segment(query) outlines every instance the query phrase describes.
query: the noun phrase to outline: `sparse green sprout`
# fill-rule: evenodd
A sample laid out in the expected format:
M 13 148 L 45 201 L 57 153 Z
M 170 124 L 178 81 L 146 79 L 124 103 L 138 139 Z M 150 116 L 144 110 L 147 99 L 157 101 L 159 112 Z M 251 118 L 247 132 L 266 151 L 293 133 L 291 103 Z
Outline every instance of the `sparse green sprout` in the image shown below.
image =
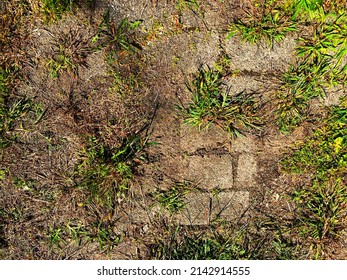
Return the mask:
M 18 188 L 22 190 L 32 190 L 35 186 L 38 183 L 33 180 L 25 180 L 20 178 L 16 178 L 13 183 Z
M 110 89 L 111 92 L 115 92 L 118 96 L 123 97 L 129 96 L 130 95 L 134 93 L 138 89 L 139 85 L 138 80 L 137 82 L 137 77 L 133 74 L 132 73 L 126 76 L 123 74 L 119 72 L 111 65 L 110 68 L 110 73 L 113 78 L 113 85 Z
M 279 103 L 278 108 L 275 112 L 276 116 L 276 123 L 278 126 L 280 131 L 284 133 L 288 133 L 292 131 L 296 127 L 304 121 L 307 117 L 308 105 L 306 101 L 297 98 L 290 95 L 286 97 L 281 97 Z
M 84 225 L 80 224 L 76 224 L 68 222 L 66 225 L 66 232 L 69 237 L 79 245 L 81 244 L 83 238 L 84 239 L 89 239 L 89 233 Z
M 185 198 L 184 198 L 190 191 L 189 186 L 186 185 L 188 184 L 176 184 L 176 185 L 169 189 L 165 191 L 161 192 L 157 195 L 157 199 L 159 203 L 163 208 L 167 210 L 172 214 L 179 212 L 179 211 L 185 207 L 186 203 Z
M 76 67 L 71 61 L 71 59 L 67 56 L 63 54 L 58 54 L 52 59 L 48 62 L 48 65 L 50 68 L 51 69 L 50 74 L 53 78 L 58 78 L 61 72 L 65 70 L 71 73 L 75 73 Z
M 10 133 L 14 126 L 16 122 L 22 118 L 32 109 L 33 103 L 30 98 L 25 97 L 20 99 L 16 100 L 8 107 L 4 104 L 2 108 L 0 108 L 0 149 L 8 146 L 16 139 L 16 135 Z
M 100 250 L 104 250 L 106 248 L 107 250 L 111 250 L 121 242 L 121 236 L 113 232 L 112 228 L 108 225 L 103 224 L 99 224 L 96 229 L 96 240 L 98 241 Z
M 2 169 L 0 169 L 0 181 L 4 180 L 6 178 L 7 172 L 6 170 Z
M 47 108 L 44 109 L 42 105 L 43 104 L 37 103 L 35 104 L 34 105 L 32 109 L 34 111 L 36 118 L 33 124 L 38 124 L 42 119 L 47 111 Z
M 230 57 L 227 55 L 225 54 L 219 57 L 219 58 L 214 65 L 214 69 L 215 68 L 217 72 L 221 73 L 222 76 L 233 76 L 231 77 L 237 76 L 240 72 L 240 70 L 236 69 L 232 69 L 232 61 Z
M 199 2 L 196 0 L 178 0 L 176 6 L 177 9 L 182 12 L 183 11 L 186 9 L 189 9 L 201 15 L 203 14 L 203 11 L 201 10 Z
M 8 71 L 7 71 L 4 69 L 0 68 L 0 103 L 1 101 L 0 105 L 2 105 L 4 101 L 3 99 L 6 94 L 8 91 L 7 87 L 9 75 Z
M 53 248 L 61 249 L 64 244 L 66 244 L 66 242 L 63 237 L 64 233 L 65 234 L 62 228 L 60 227 L 55 228 L 51 227 L 49 227 L 49 243 L 51 251 Z

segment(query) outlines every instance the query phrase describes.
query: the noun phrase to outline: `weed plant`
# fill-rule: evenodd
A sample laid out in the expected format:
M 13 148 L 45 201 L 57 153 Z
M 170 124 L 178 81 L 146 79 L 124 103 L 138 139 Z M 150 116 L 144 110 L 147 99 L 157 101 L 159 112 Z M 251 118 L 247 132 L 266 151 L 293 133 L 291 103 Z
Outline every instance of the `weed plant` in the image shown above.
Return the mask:
M 314 26 L 319 25 L 324 28 L 329 23 L 334 22 L 334 18 L 344 16 L 346 7 L 341 1 L 306 0 L 284 1 L 271 0 L 273 1 L 265 1 L 261 4 L 255 2 L 250 12 L 241 20 L 237 20 L 229 26 L 229 32 L 227 38 L 230 38 L 237 34 L 244 40 L 250 43 L 258 43 L 264 40 L 271 46 L 276 42 L 280 42 L 287 34 L 299 31 L 303 27 L 309 24 Z M 335 36 L 339 33 L 333 33 L 325 32 L 328 36 Z M 341 32 L 340 36 L 345 33 Z
M 324 22 L 321 22 L 316 25 L 312 36 L 301 38 L 299 41 L 300 45 L 296 48 L 296 54 L 300 57 L 302 57 L 309 62 L 313 61 L 317 61 L 319 62 L 330 58 L 332 63 L 331 68 L 336 68 L 340 66 L 346 53 L 346 46 L 347 40 L 344 34 L 346 33 L 347 29 L 346 25 L 347 21 L 347 16 L 344 10 L 342 13 L 330 14 L 326 16 Z
M 299 234 L 306 240 L 310 240 L 314 244 L 319 244 L 320 247 L 312 248 L 321 250 L 323 245 L 332 239 L 339 237 L 340 233 L 346 228 L 347 224 L 345 208 L 347 204 L 346 176 L 347 158 L 347 102 L 345 98 L 339 106 L 333 107 L 323 125 L 315 131 L 311 137 L 310 137 L 292 153 L 283 159 L 281 163 L 283 170 L 290 173 L 303 174 L 311 179 L 307 184 L 297 189 L 293 195 L 294 200 L 297 204 L 297 210 L 296 223 Z M 319 253 L 316 249 L 315 254 Z
M 343 170 L 347 163 L 346 150 L 346 136 L 347 130 L 346 117 L 347 112 L 346 101 L 343 101 L 340 106 L 337 106 L 332 109 L 330 115 L 322 127 L 316 130 L 311 138 L 307 139 L 304 145 L 299 148 L 295 153 L 283 161 L 283 167 L 287 170 L 297 173 L 303 173 L 310 172 L 315 173 L 315 178 L 321 180 L 330 174 L 335 175 L 339 174 Z
M 229 32 L 227 38 L 228 40 L 235 35 L 240 35 L 244 41 L 255 44 L 260 43 L 263 39 L 268 45 L 272 46 L 276 42 L 278 43 L 289 33 L 297 31 L 297 23 L 290 18 L 283 10 L 282 6 L 275 5 L 277 1 L 266 1 L 263 6 L 258 5 L 252 13 L 248 13 L 242 20 L 237 20 L 229 26 Z
M 167 190 L 161 192 L 156 195 L 157 196 L 157 200 L 161 206 L 163 208 L 167 210 L 172 214 L 176 213 L 183 209 L 185 207 L 186 203 L 185 196 L 191 191 L 189 183 L 185 182 L 181 183 L 177 182 L 174 186 Z
M 71 12 L 73 8 L 77 1 L 75 0 L 41 0 L 42 3 L 41 10 L 42 13 L 46 22 L 50 22 L 55 21 L 61 19 L 61 18 L 64 13 Z
M 326 87 L 328 88 L 327 79 L 335 79 L 334 75 L 329 66 L 329 59 L 320 62 L 316 61 L 310 63 L 304 62 L 300 63 L 296 66 L 291 66 L 289 70 L 282 75 L 282 85 L 280 90 L 278 93 L 278 108 L 275 112 L 276 116 L 276 122 L 281 132 L 289 132 L 307 118 L 308 112 L 308 102 L 312 99 L 318 97 L 322 99 L 325 95 Z
M 308 114 L 308 105 L 306 100 L 299 97 L 297 97 L 295 91 L 290 90 L 286 90 L 283 92 L 279 92 L 278 95 L 279 100 L 278 103 L 278 108 L 275 112 L 276 116 L 276 122 L 281 132 L 286 133 L 290 132 L 294 128 L 296 127 L 305 120 Z
M 111 148 L 104 145 L 95 138 L 91 138 L 89 144 L 83 152 L 85 158 L 79 166 L 76 174 L 78 178 L 77 183 L 78 187 L 89 190 L 89 200 L 97 205 L 105 206 L 108 209 L 113 209 L 115 203 L 123 199 L 129 189 L 132 177 L 133 177 L 133 169 L 135 165 L 134 159 L 139 156 L 144 147 L 148 143 L 138 135 L 134 135 L 124 140 L 123 144 L 117 148 Z
M 5 69 L 4 71 L 1 67 L 0 69 L 0 104 L 1 108 L 3 108 L 5 103 L 5 99 L 8 93 L 8 79 L 9 75 Z
M 121 242 L 121 238 L 120 235 L 114 233 L 114 232 L 110 226 L 105 224 L 98 224 L 97 229 L 96 235 L 94 238 L 98 241 L 100 250 L 111 250 Z
M 76 65 L 74 65 L 69 56 L 66 55 L 62 52 L 61 52 L 56 55 L 48 62 L 48 66 L 50 67 L 50 75 L 54 78 L 58 78 L 60 74 L 63 70 L 66 70 L 68 72 L 73 74 L 76 73 Z
M 74 30 L 70 29 L 67 33 L 60 37 L 55 44 L 54 49 L 53 57 L 49 60 L 48 65 L 50 68 L 50 75 L 55 78 L 58 78 L 62 72 L 66 72 L 73 76 L 78 76 L 78 67 L 82 66 L 87 67 L 86 59 L 91 50 L 89 46 L 89 41 L 82 36 L 81 30 Z
M 213 234 L 206 233 L 202 234 L 193 234 L 186 230 L 185 228 L 177 226 L 174 231 L 169 234 L 169 238 L 165 238 L 160 240 L 157 240 L 155 245 L 151 245 L 151 257 L 155 259 L 170 260 L 207 260 L 240 259 L 247 258 L 247 254 L 243 242 L 241 235 L 233 240 L 223 237 L 217 233 Z
M 299 59 L 297 66 L 291 66 L 289 70 L 283 75 L 282 80 L 283 87 L 279 95 L 279 106 L 276 112 L 277 117 L 276 121 L 279 127 L 282 132 L 287 132 L 299 124 L 305 119 L 309 101 L 313 98 L 317 97 L 321 98 L 325 97 L 326 88 L 346 83 L 347 65 L 345 61 L 347 50 L 347 42 L 344 35 L 346 32 L 347 16 L 345 12 L 338 14 L 330 14 L 324 18 L 326 20 L 316 24 L 313 36 L 301 38 L 296 49 L 296 54 Z
M 300 22 L 312 22 L 310 23 L 319 22 L 324 22 L 329 15 L 334 14 L 345 11 L 346 7 L 346 1 L 339 1 L 317 0 L 295 0 L 293 1 L 285 1 L 284 6 L 288 14 L 291 14 L 292 20 Z
M 180 110 L 183 114 L 185 122 L 193 126 L 198 127 L 199 130 L 213 123 L 219 126 L 233 137 L 239 136 L 245 132 L 260 128 L 260 121 L 257 115 L 260 108 L 259 102 L 256 101 L 253 94 L 249 94 L 245 92 L 241 92 L 234 95 L 229 95 L 222 86 L 222 77 L 221 73 L 212 69 L 206 70 L 202 67 L 194 78 L 192 84 L 188 86 L 188 90 L 193 96 L 193 100 L 189 103 L 187 107 L 179 106 Z
M 90 236 L 90 234 L 85 225 L 82 225 L 84 224 L 68 221 L 64 226 L 64 231 L 67 237 L 78 246 L 80 246 L 84 240 L 89 241 L 93 239 Z
M 69 222 L 59 226 L 50 226 L 49 229 L 48 240 L 49 238 L 49 246 L 51 251 L 59 251 L 60 253 L 66 248 L 70 246 L 82 246 L 90 242 L 97 242 L 100 251 L 111 250 L 121 242 L 121 237 L 113 231 L 112 226 L 106 223 L 102 223 L 98 222 L 89 226 L 78 223 Z
M 315 19 L 320 18 L 321 15 L 324 14 L 323 4 L 323 0 L 295 0 L 293 1 L 286 1 L 290 3 L 289 4 L 288 10 L 292 11 L 292 19 L 295 20 L 304 19 L 308 19 L 312 20 Z
M 17 124 L 26 118 L 27 113 L 31 112 L 34 113 L 35 119 L 31 124 L 37 124 L 41 119 L 45 111 L 40 107 L 40 104 L 35 104 L 31 98 L 27 97 L 10 97 L 12 91 L 13 81 L 17 76 L 17 72 L 14 67 L 4 69 L 0 68 L 0 150 L 9 146 L 12 142 L 16 140 L 17 136 L 13 131 Z
M 0 2 L 0 54 L 1 64 L 2 64 L 11 60 L 13 65 L 13 60 L 17 60 L 18 58 L 9 56 L 9 52 L 15 51 L 19 46 L 24 37 L 21 33 L 22 30 L 24 34 L 26 34 L 26 29 L 21 30 L 25 23 L 27 23 L 27 19 L 26 15 L 31 12 L 30 8 L 27 1 L 22 1 L 4 0 Z
M 112 49 L 108 55 L 107 54 L 106 60 L 108 64 L 109 68 L 109 73 L 113 80 L 113 84 L 109 91 L 116 93 L 120 97 L 128 97 L 132 95 L 137 93 L 139 88 L 141 84 L 140 80 L 138 76 L 132 72 L 126 71 L 127 72 L 122 71 L 122 67 L 121 63 L 117 59 L 117 53 Z
M 63 237 L 64 233 L 62 228 L 60 227 L 54 227 L 56 228 L 50 227 L 49 230 L 49 245 L 51 250 L 55 249 L 61 249 L 66 243 L 66 242 Z
M 104 14 L 103 20 L 100 25 L 96 34 L 91 40 L 91 44 L 96 44 L 100 48 L 106 48 L 107 51 L 106 60 L 109 67 L 109 74 L 113 79 L 113 84 L 109 91 L 117 93 L 121 97 L 131 95 L 137 91 L 139 87 L 139 83 L 137 77 L 139 62 L 138 56 L 139 52 L 138 51 L 142 49 L 141 45 L 137 42 L 137 35 L 139 32 L 139 27 L 142 21 L 129 21 L 126 17 L 118 24 L 110 15 L 109 11 Z M 135 69 L 131 69 L 133 66 Z
M 97 34 L 91 39 L 92 43 L 95 43 L 102 39 L 102 46 L 109 46 L 112 50 L 133 52 L 142 49 L 141 45 L 137 43 L 135 38 L 135 34 L 141 24 L 140 20 L 130 22 L 127 18 L 122 19 L 118 25 L 111 17 L 109 11 L 104 14 L 103 20 L 99 27 Z
M 297 246 L 287 242 L 282 238 L 277 236 L 276 230 L 272 229 L 269 235 L 262 236 L 257 234 L 248 226 L 237 228 L 226 224 L 225 228 L 221 227 L 215 228 L 211 225 L 210 229 L 205 231 L 201 231 L 197 233 L 182 226 L 170 227 L 163 227 L 164 232 L 163 236 L 156 236 L 155 243 L 149 244 L 150 254 L 150 258 L 164 260 L 230 260 L 253 259 L 293 259 L 297 254 Z
M 345 208 L 347 201 L 347 189 L 344 182 L 340 179 L 336 181 L 329 181 L 321 183 L 314 181 L 312 186 L 295 192 L 293 195 L 294 200 L 297 204 L 297 224 L 299 233 L 304 237 L 315 240 L 323 241 L 326 239 L 339 237 L 339 233 L 346 228 L 346 213 L 342 210 Z
M 192 11 L 196 14 L 203 15 L 203 11 L 201 9 L 199 2 L 196 0 L 178 0 L 176 5 L 177 11 L 178 9 L 181 13 L 182 12 L 186 9 L 188 9 Z
M 16 139 L 16 135 L 11 132 L 17 120 L 24 116 L 30 109 L 31 105 L 31 99 L 24 97 L 15 97 L 13 92 L 19 77 L 19 71 L 23 56 L 19 54 L 22 47 L 22 41 L 25 39 L 21 32 L 26 21 L 24 15 L 30 12 L 30 9 L 27 4 L 22 1 L 2 1 L 0 12 L 0 150 L 9 145 Z
M 0 149 L 4 148 L 11 144 L 16 138 L 16 135 L 12 134 L 11 132 L 15 123 L 21 118 L 28 112 L 32 109 L 33 103 L 31 99 L 26 97 L 20 98 L 13 100 L 9 100 L 9 96 L 10 92 L 9 88 L 11 83 L 10 78 L 11 74 L 9 69 L 3 71 L 0 67 Z

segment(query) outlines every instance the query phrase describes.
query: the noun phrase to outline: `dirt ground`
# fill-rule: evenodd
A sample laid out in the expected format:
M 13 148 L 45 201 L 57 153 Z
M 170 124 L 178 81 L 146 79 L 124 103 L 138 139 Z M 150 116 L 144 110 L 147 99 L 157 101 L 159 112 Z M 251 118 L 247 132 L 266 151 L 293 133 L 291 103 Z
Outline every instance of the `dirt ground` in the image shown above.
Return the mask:
M 1 152 L 1 169 L 6 176 L 2 178 L 0 192 L 0 259 L 151 259 L 150 251 L 159 236 L 169 235 L 169 229 L 178 225 L 198 231 L 203 231 L 222 220 L 233 227 L 257 223 L 261 217 L 285 222 L 294 210 L 294 205 L 288 203 L 287 196 L 293 185 L 292 179 L 280 171 L 279 161 L 287 150 L 310 134 L 313 124 L 304 123 L 290 134 L 281 134 L 273 123 L 272 104 L 265 108 L 264 118 L 266 122 L 261 131 L 231 141 L 230 136 L 217 126 L 201 131 L 184 124 L 182 116 L 177 108 L 181 104 L 187 104 L 191 97 L 186 85 L 201 67 L 214 67 L 223 58 L 228 57 L 231 70 L 239 74 L 224 77 L 223 81 L 231 94 L 241 92 L 257 92 L 266 103 L 271 103 L 279 83 L 277 78 L 294 60 L 295 37 L 288 36 L 282 42 L 271 47 L 266 44 L 253 45 L 243 42 L 237 37 L 226 39 L 229 24 L 236 18 L 242 17 L 250 7 L 248 1 L 201 1 L 198 8 L 181 1 L 166 0 L 132 0 L 95 1 L 95 6 L 81 8 L 52 23 L 35 20 L 30 22 L 22 50 L 25 55 L 20 71 L 21 79 L 14 89 L 13 98 L 27 96 L 42 109 L 28 111 L 15 126 L 16 140 Z M 88 142 L 91 137 L 98 139 L 111 150 L 136 133 L 152 144 L 146 146 L 135 160 L 132 178 L 125 194 L 114 194 L 110 208 L 89 200 L 88 192 L 77 184 L 82 181 L 79 169 L 86 163 Z M 140 26 L 131 34 L 136 51 L 123 51 L 108 44 L 108 37 L 102 34 L 94 41 L 107 10 L 117 26 L 125 17 L 131 22 L 140 20 Z M 158 195 L 183 184 L 187 190 L 183 211 L 172 213 L 158 202 Z M 52 60 L 62 48 L 70 50 L 75 67 L 61 70 L 57 77 L 52 76 Z M 345 258 L 345 242 L 333 244 L 333 253 L 326 258 Z

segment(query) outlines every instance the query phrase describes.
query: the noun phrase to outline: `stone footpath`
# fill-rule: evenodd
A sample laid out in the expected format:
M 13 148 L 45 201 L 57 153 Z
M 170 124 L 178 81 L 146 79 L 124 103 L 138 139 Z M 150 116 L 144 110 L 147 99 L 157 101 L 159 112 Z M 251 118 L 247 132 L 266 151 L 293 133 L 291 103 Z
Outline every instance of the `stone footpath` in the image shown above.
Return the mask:
M 245 137 L 233 141 L 233 146 L 230 153 L 230 142 L 227 134 L 217 127 L 212 126 L 207 130 L 200 131 L 181 123 L 180 132 L 180 144 L 181 156 L 175 160 L 179 171 L 177 175 L 178 181 L 191 182 L 194 187 L 183 197 L 184 207 L 176 213 L 172 214 L 151 199 L 145 196 L 135 198 L 131 201 L 132 207 L 127 209 L 133 209 L 128 213 L 123 213 L 124 222 L 132 224 L 150 225 L 157 217 L 164 217 L 178 224 L 190 226 L 206 226 L 215 221 L 225 221 L 238 222 L 247 211 L 250 205 L 250 192 L 256 185 L 255 177 L 257 168 L 253 153 L 252 139 Z
M 195 182 L 201 191 L 189 193 L 186 197 L 186 206 L 181 212 L 178 217 L 178 221 L 182 224 L 187 225 L 207 225 L 217 219 L 221 219 L 229 221 L 236 221 L 241 218 L 249 206 L 249 191 L 245 189 L 236 187 L 236 182 L 250 179 L 253 175 L 251 170 L 245 175 L 242 171 L 236 170 L 237 177 L 235 178 L 233 168 L 237 165 L 234 158 L 229 151 L 229 146 L 228 135 L 219 128 L 215 126 L 210 126 L 208 130 L 199 131 L 184 124 L 181 124 L 181 149 L 183 153 L 183 158 L 181 168 L 181 174 L 182 179 Z

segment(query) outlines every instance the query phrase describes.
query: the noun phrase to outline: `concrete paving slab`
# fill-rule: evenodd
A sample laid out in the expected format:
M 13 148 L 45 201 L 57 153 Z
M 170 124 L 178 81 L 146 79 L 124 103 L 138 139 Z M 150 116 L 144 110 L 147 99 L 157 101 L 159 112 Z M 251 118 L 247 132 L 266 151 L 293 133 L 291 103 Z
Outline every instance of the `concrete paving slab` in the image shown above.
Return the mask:
M 211 217 L 212 220 L 219 219 L 224 219 L 229 221 L 232 220 L 239 219 L 249 206 L 249 191 L 225 191 L 227 192 L 222 192 L 212 198 Z
M 228 134 L 219 127 L 215 125 L 211 125 L 206 129 L 202 129 L 200 132 L 196 127 L 192 127 L 187 124 L 181 124 L 180 132 L 181 138 L 180 142 L 181 148 L 184 152 L 190 153 L 194 153 L 199 149 L 207 149 L 222 147 L 228 143 L 230 138 Z
M 199 187 L 207 190 L 211 190 L 216 188 L 223 189 L 227 189 L 232 188 L 233 184 L 232 159 L 231 155 L 225 154 L 223 155 L 215 155 L 193 156 L 188 156 L 182 160 L 181 177 L 186 180 L 191 181 L 198 184 Z
M 238 220 L 247 209 L 249 204 L 249 193 L 246 191 L 229 191 L 225 192 L 222 192 L 215 196 L 210 193 L 191 193 L 186 196 L 186 206 L 176 216 L 176 218 L 180 224 L 187 225 L 209 225 L 212 220 L 219 219 L 223 219 L 227 221 L 231 221 Z
M 205 225 L 209 224 L 210 216 L 210 212 L 211 198 L 208 193 L 190 193 L 185 197 L 186 203 L 185 207 L 176 217 L 180 224 L 189 225 Z
M 238 159 L 237 165 L 236 176 L 235 184 L 238 188 L 242 188 L 245 189 L 251 187 L 253 187 L 257 185 L 256 178 L 258 169 L 257 168 L 257 163 L 255 158 L 253 154 L 245 153 L 241 153 Z

